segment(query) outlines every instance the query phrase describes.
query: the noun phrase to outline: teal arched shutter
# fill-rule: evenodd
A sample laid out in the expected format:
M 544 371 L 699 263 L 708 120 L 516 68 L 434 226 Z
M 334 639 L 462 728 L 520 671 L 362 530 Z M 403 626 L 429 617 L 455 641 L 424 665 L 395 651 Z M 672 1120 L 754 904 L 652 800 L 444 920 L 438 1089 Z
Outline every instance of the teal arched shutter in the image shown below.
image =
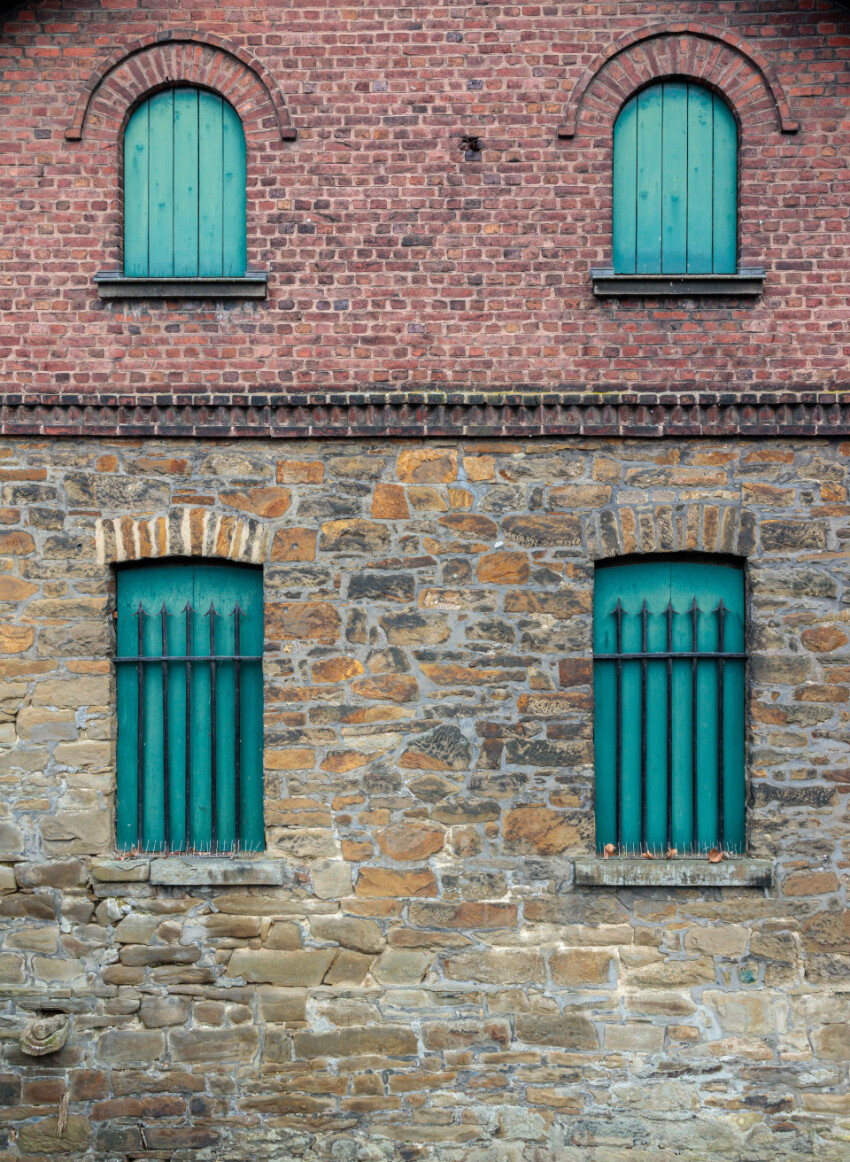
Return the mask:
M 263 602 L 261 570 L 245 566 L 186 562 L 124 567 L 117 574 L 118 726 L 117 757 L 117 841 L 120 849 L 226 851 L 264 848 L 262 744 L 263 736 Z
M 242 277 L 246 271 L 246 149 L 242 123 L 233 108 L 218 95 L 194 88 L 167 89 L 148 98 L 135 110 L 126 128 L 124 142 L 124 256 L 126 277 Z
M 737 260 L 737 125 L 729 107 L 722 98 L 699 84 L 674 81 L 653 84 L 626 102 L 614 126 L 613 239 L 615 273 L 634 274 L 668 273 L 673 274 L 735 273 Z
M 743 571 L 739 566 L 693 560 L 656 560 L 598 566 L 594 589 L 594 638 L 596 839 L 599 850 L 611 843 L 623 853 L 647 851 L 662 856 L 671 846 L 680 853 L 718 848 L 741 853 L 745 845 L 745 616 Z

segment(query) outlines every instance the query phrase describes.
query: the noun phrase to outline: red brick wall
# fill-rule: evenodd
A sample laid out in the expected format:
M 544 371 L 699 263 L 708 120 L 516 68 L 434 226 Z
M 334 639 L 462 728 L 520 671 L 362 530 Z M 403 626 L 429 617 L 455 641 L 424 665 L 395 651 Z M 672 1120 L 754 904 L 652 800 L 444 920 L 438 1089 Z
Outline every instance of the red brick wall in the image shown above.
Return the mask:
M 378 386 L 700 388 L 806 386 L 829 390 L 847 379 L 850 182 L 850 13 L 829 2 L 653 3 L 459 4 L 410 7 L 326 3 L 181 6 L 128 0 L 100 4 L 63 0 L 20 8 L 7 18 L 0 45 L 0 372 L 5 392 L 274 391 Z M 595 301 L 588 269 L 610 259 L 610 128 L 619 100 L 639 78 L 675 71 L 676 61 L 727 90 L 736 105 L 742 136 L 741 250 L 744 261 L 768 268 L 761 300 Z M 91 276 L 121 266 L 120 132 L 134 86 L 119 81 L 122 67 L 141 91 L 173 68 L 222 84 L 244 115 L 249 149 L 249 266 L 270 271 L 270 295 L 264 304 L 101 304 Z M 755 64 L 729 45 L 684 33 L 627 51 L 605 66 L 583 95 L 575 138 L 559 139 L 573 87 L 614 40 L 648 24 L 701 21 L 747 42 Z M 111 73 L 96 92 L 81 141 L 65 139 L 94 71 L 148 35 L 187 27 L 201 39 L 230 41 L 243 59 L 218 50 L 148 49 Z M 775 100 L 780 88 L 800 129 L 795 135 L 780 132 Z M 478 133 L 485 145 L 479 161 L 465 159 L 460 138 Z M 284 141 L 290 121 L 299 139 Z

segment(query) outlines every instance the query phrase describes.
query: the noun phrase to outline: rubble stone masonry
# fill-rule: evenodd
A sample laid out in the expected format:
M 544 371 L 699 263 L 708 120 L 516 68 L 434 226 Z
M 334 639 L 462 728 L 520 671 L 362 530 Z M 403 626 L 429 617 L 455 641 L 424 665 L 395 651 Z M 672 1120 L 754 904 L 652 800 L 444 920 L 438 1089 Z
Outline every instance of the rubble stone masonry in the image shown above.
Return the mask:
M 847 912 L 850 654 L 850 444 L 836 440 L 237 441 L 19 440 L 0 447 L 0 980 L 5 1001 L 0 1028 L 0 1160 L 274 1159 L 278 1162 L 664 1162 L 669 1159 L 845 1161 L 850 1149 L 850 926 Z M 593 562 L 612 556 L 685 550 L 745 558 L 749 622 L 748 853 L 772 863 L 771 888 L 576 887 L 573 860 L 594 854 L 591 627 Z M 265 600 L 265 811 L 267 842 L 253 885 L 233 859 L 198 885 L 155 858 L 115 858 L 114 565 L 169 554 L 262 563 Z M 70 1039 L 56 1055 L 25 1057 L 17 1041 L 27 1019 L 50 1011 L 71 1014 Z

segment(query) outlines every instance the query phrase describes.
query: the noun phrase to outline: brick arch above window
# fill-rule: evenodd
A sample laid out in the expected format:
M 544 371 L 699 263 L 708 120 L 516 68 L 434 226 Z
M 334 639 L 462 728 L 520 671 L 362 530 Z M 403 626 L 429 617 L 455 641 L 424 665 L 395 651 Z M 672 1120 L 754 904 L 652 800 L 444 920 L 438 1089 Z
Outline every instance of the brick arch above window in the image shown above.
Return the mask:
M 79 142 L 88 131 L 112 140 L 117 138 L 134 106 L 145 96 L 167 86 L 189 84 L 213 90 L 228 100 L 240 117 L 249 143 L 258 146 L 273 139 L 295 140 L 296 134 L 283 94 L 269 70 L 245 49 L 213 34 L 203 35 L 190 31 L 171 31 L 142 38 L 118 50 L 105 59 L 91 75 L 78 99 L 72 123 L 65 131 L 66 140 Z
M 266 560 L 269 542 L 269 531 L 262 523 L 207 508 L 184 508 L 162 515 L 143 518 L 123 517 L 97 519 L 96 542 L 98 558 L 102 564 L 174 557 L 213 558 L 258 565 Z
M 592 63 L 574 85 L 566 105 L 564 123 L 557 133 L 560 138 L 572 138 L 581 130 L 589 134 L 608 132 L 625 101 L 637 90 L 654 81 L 669 77 L 693 79 L 721 92 L 734 110 L 744 131 L 757 125 L 762 133 L 766 123 L 772 121 L 783 134 L 797 133 L 800 125 L 793 118 L 782 86 L 767 58 L 736 33 L 699 22 L 681 21 L 648 26 L 625 34 L 606 48 Z

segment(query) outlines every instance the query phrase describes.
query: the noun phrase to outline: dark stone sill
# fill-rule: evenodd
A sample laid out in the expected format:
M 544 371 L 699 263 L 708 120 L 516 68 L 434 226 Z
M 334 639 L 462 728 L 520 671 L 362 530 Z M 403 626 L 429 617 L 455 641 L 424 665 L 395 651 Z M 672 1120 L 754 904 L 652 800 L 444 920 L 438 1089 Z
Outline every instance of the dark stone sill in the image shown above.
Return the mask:
M 124 299 L 266 299 L 268 276 L 265 272 L 251 272 L 242 277 L 151 278 L 126 277 L 118 272 L 100 272 L 94 276 L 100 298 L 105 300 Z
M 773 886 L 774 866 L 771 860 L 740 857 L 726 858 L 718 863 L 711 863 L 704 858 L 662 859 L 592 858 L 575 860 L 575 884 L 583 886 L 616 887 L 679 887 L 683 888 L 700 887 L 760 888 Z
M 261 857 L 237 856 L 172 855 L 155 857 L 145 856 L 132 856 L 122 859 L 105 859 L 95 861 L 92 867 L 93 880 L 109 882 L 148 882 L 154 885 L 173 886 L 282 885 L 284 881 L 284 861 Z
M 594 294 L 598 297 L 650 297 L 759 296 L 762 292 L 766 274 L 764 268 L 742 268 L 735 274 L 670 275 L 666 274 L 615 274 L 612 268 L 596 268 L 591 270 Z

